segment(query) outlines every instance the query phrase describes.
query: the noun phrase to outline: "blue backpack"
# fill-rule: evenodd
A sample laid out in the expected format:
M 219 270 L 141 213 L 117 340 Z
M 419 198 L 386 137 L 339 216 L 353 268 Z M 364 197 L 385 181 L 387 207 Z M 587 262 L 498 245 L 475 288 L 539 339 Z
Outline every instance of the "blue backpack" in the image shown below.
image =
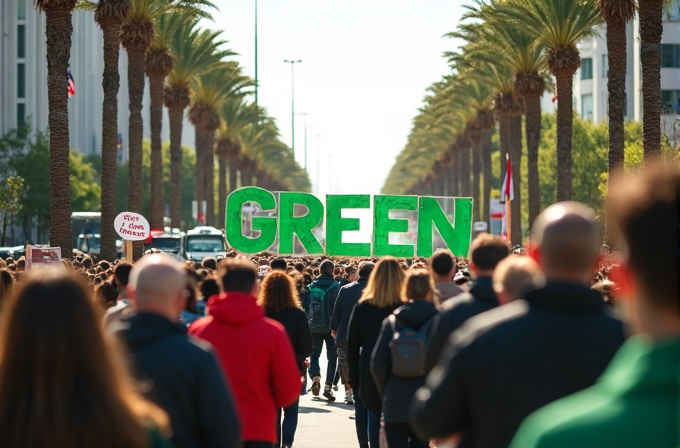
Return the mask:
M 315 281 L 308 286 L 309 298 L 308 321 L 311 330 L 322 331 L 330 331 L 330 318 L 327 303 L 327 296 L 328 292 L 339 285 L 337 282 L 333 282 L 329 287 L 325 289 L 318 286 Z
M 428 374 L 426 367 L 426 355 L 430 330 L 435 316 L 433 316 L 421 325 L 417 331 L 405 326 L 394 314 L 388 317 L 393 332 L 393 336 L 390 346 L 392 358 L 392 373 L 397 376 L 408 378 L 424 377 Z

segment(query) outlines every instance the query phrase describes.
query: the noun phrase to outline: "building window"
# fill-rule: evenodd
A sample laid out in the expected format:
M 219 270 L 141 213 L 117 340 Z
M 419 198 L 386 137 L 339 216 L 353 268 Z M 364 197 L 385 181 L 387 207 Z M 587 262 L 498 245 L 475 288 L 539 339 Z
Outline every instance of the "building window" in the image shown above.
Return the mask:
M 593 97 L 592 93 L 587 95 L 581 95 L 581 118 L 585 120 L 593 120 Z
M 25 75 L 26 75 L 25 70 L 25 64 L 20 62 L 17 66 L 17 98 L 25 98 L 25 80 L 26 82 Z
M 662 44 L 662 68 L 676 68 L 680 67 L 680 45 L 670 44 Z
M 25 103 L 18 103 L 17 106 L 17 128 L 21 128 L 25 126 L 26 122 L 26 107 Z
M 26 40 L 25 25 L 18 25 L 17 34 L 17 57 L 21 59 L 26 57 Z
M 586 58 L 581 60 L 581 75 L 580 79 L 583 80 L 589 80 L 593 79 L 593 62 L 592 58 Z
M 25 20 L 26 18 L 26 0 L 17 0 L 17 19 L 20 20 Z
M 680 113 L 680 91 L 676 90 L 661 90 L 661 96 L 663 113 L 668 114 Z
M 608 56 L 609 55 L 606 54 L 602 55 L 602 78 L 608 78 L 609 67 L 608 66 Z

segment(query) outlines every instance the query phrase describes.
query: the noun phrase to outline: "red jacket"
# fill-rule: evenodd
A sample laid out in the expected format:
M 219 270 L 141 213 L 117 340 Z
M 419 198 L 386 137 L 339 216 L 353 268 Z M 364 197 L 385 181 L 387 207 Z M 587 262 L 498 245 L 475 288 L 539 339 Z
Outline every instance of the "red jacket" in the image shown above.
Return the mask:
M 287 407 L 297 400 L 301 391 L 301 377 L 290 341 L 282 325 L 275 321 L 265 317 L 262 308 L 257 305 L 255 298 L 248 294 L 236 292 L 213 296 L 208 302 L 209 316 L 199 319 L 190 326 L 189 333 L 211 343 L 217 352 L 236 399 L 236 406 L 241 422 L 241 434 L 244 441 L 277 442 L 276 428 L 277 412 L 278 408 Z

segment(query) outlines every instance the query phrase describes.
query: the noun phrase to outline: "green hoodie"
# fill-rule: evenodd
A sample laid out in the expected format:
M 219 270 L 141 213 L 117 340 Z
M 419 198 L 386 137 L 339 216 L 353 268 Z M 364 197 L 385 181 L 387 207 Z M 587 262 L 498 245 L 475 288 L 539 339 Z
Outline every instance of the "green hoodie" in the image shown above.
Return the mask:
M 629 339 L 618 352 L 597 384 L 580 392 L 556 401 L 535 412 L 524 421 L 511 443 L 511 448 L 677 448 L 679 435 L 680 373 L 680 341 L 676 339 L 653 343 L 649 337 L 640 335 Z

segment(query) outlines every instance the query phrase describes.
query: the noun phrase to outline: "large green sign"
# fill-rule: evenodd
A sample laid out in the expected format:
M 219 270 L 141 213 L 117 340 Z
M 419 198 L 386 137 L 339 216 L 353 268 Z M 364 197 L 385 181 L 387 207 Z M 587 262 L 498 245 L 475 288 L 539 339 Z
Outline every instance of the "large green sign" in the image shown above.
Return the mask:
M 278 202 L 274 193 L 257 187 L 244 187 L 231 193 L 227 200 L 225 225 L 227 241 L 235 250 L 246 253 L 255 253 L 272 249 L 278 239 L 278 248 L 273 249 L 280 254 L 295 254 L 295 235 L 308 254 L 326 254 L 332 256 L 362 257 L 391 255 L 402 258 L 418 257 L 429 257 L 433 252 L 434 229 L 438 230 L 442 243 L 458 256 L 467 256 L 472 232 L 472 198 L 445 198 L 379 195 L 374 196 L 371 204 L 371 195 L 326 195 L 326 209 L 320 199 L 310 193 L 288 192 L 278 192 Z M 373 213 L 373 242 L 356 243 L 343 242 L 343 232 L 360 230 L 360 219 L 341 216 L 344 209 L 372 209 Z M 390 234 L 406 234 L 413 226 L 417 232 L 416 241 L 410 244 L 390 242 Z M 249 216 L 248 229 L 244 229 L 244 205 L 255 205 L 259 211 L 271 211 L 264 216 Z M 439 204 L 443 199 L 453 203 L 453 223 Z M 325 217 L 325 250 L 315 231 L 322 225 Z M 304 215 L 295 214 L 301 210 L 307 211 Z

